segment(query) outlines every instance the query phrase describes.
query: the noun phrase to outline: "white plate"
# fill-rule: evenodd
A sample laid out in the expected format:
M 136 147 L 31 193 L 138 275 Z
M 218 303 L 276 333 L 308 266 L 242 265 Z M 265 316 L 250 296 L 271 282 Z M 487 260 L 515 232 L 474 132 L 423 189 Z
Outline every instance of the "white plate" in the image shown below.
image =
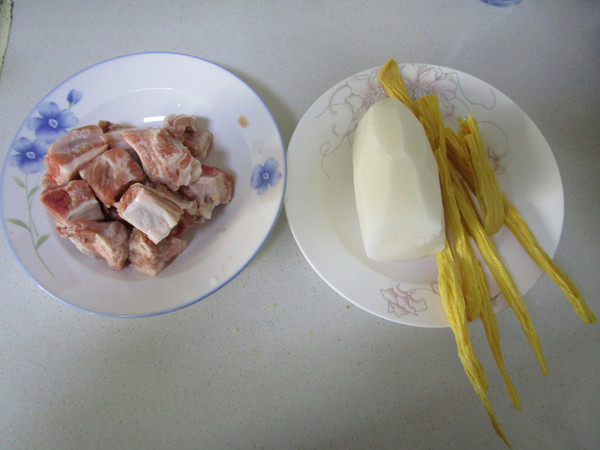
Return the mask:
M 16 257 L 33 280 L 50 295 L 81 309 L 104 315 L 129 317 L 153 315 L 181 308 L 209 296 L 239 274 L 254 257 L 268 238 L 281 211 L 286 182 L 286 155 L 278 127 L 268 108 L 257 94 L 237 76 L 212 63 L 195 57 L 173 53 L 143 53 L 120 57 L 97 64 L 69 78 L 53 90 L 33 109 L 16 134 L 4 164 L 2 176 L 2 220 L 7 239 Z M 170 113 L 185 113 L 201 117 L 214 135 L 213 151 L 205 161 L 235 174 L 235 194 L 232 202 L 215 211 L 213 219 L 185 234 L 190 246 L 156 278 L 145 277 L 128 268 L 118 272 L 109 271 L 104 262 L 81 255 L 69 240 L 59 237 L 38 198 L 40 182 L 45 170 L 41 164 L 47 145 L 41 145 L 37 156 L 34 150 L 42 137 L 57 137 L 53 130 L 96 123 L 101 119 L 143 126 L 162 124 L 162 117 Z M 278 173 L 271 184 L 251 186 L 252 172 L 268 175 Z M 33 164 L 26 167 L 27 154 Z M 37 171 L 28 174 L 28 167 Z
M 437 288 L 437 269 L 434 256 L 411 262 L 379 263 L 367 258 L 362 246 L 354 200 L 351 151 L 354 129 L 367 108 L 387 95 L 378 80 L 379 67 L 358 73 L 340 82 L 323 94 L 306 112 L 296 129 L 288 147 L 288 181 L 285 206 L 287 218 L 295 238 L 306 259 L 325 282 L 346 299 L 374 315 L 400 323 L 425 327 L 448 327 Z M 399 67 L 414 98 L 433 92 L 438 94 L 447 125 L 458 128 L 458 117 L 465 117 L 469 111 L 477 119 L 500 185 L 525 218 L 543 247 L 552 256 L 557 249 L 564 217 L 564 201 L 562 183 L 556 162 L 546 141 L 536 126 L 516 104 L 495 88 L 472 76 L 449 68 L 422 64 L 404 64 Z M 508 230 L 503 228 L 493 238 L 502 257 L 511 271 L 520 292 L 524 295 L 543 274 Z M 496 311 L 506 308 L 506 303 L 494 281 L 490 280 L 492 298 Z

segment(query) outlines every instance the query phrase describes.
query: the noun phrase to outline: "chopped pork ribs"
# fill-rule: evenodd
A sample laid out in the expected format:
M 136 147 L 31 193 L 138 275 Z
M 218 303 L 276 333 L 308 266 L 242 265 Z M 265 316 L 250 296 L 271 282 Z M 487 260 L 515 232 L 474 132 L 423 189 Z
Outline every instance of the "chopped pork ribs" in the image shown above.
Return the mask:
M 186 210 L 192 214 L 196 212 L 198 207 L 194 202 L 184 199 L 176 193 L 165 189 L 156 189 L 136 182 L 124 193 L 116 207 L 119 216 L 136 228 L 145 233 L 151 241 L 157 244 L 169 235 L 171 231 L 179 222 L 181 217 Z
M 164 118 L 163 123 L 164 128 L 174 137 L 182 142 L 188 149 L 194 157 L 201 160 L 207 157 L 211 149 L 213 140 L 212 132 L 201 127 L 198 123 L 198 119 L 194 116 L 182 114 L 181 115 L 169 114 Z
M 233 176 L 216 167 L 202 164 L 199 159 L 206 157 L 211 150 L 213 135 L 201 126 L 195 116 L 171 114 L 165 117 L 162 128 L 139 128 L 103 120 L 94 125 L 73 129 L 50 146 L 45 161 L 48 170 L 42 181 L 41 202 L 55 222 L 60 236 L 70 239 L 79 251 L 87 255 L 104 260 L 111 270 L 120 270 L 129 265 L 144 275 L 156 276 L 187 247 L 187 242 L 179 238 L 190 228 L 211 218 L 214 207 L 230 202 L 233 196 L 234 184 Z
M 108 149 L 108 143 L 100 127 L 94 125 L 90 125 L 75 129 L 70 130 L 67 134 L 51 144 L 45 157 L 45 163 L 48 170 L 49 177 L 56 183 L 60 185 L 65 184 L 77 177 L 78 171 L 97 156 Z
M 182 188 L 182 191 L 185 196 L 196 201 L 199 207 L 199 212 L 202 218 L 206 220 L 212 218 L 212 212 L 217 205 L 229 203 L 233 197 L 234 185 L 233 176 L 216 167 L 204 164 L 202 174 L 197 180 Z
M 180 187 L 184 186 L 197 179 L 201 175 L 202 166 L 199 160 L 193 157 L 189 150 L 179 141 L 162 128 L 150 128 L 139 130 L 123 130 L 122 135 L 124 140 L 133 147 L 140 159 L 145 172 L 151 181 L 167 185 L 172 190 L 176 190 Z
M 65 227 L 73 226 L 82 221 L 88 221 L 103 220 L 104 216 L 100 205 L 88 183 L 83 180 L 74 180 L 65 185 L 52 187 L 43 191 L 40 197 L 41 202 L 58 226 Z
M 58 227 L 57 229 L 60 235 L 69 239 L 73 242 L 80 252 L 96 258 L 101 258 L 105 260 L 109 268 L 116 271 L 123 269 L 127 264 L 129 257 L 129 245 L 130 231 L 121 221 L 82 221 L 71 227 Z
M 193 199 L 188 198 L 180 192 L 175 192 L 170 190 L 164 185 L 159 184 L 154 186 L 154 189 L 179 206 L 183 210 L 178 223 L 171 231 L 170 236 L 180 236 L 199 222 L 203 222 L 200 209 L 198 203 Z
M 156 244 L 149 239 L 142 231 L 134 228 L 129 241 L 129 259 L 131 266 L 141 273 L 148 276 L 156 276 L 179 255 L 184 251 L 188 244 L 185 240 L 172 236 L 170 236 Z

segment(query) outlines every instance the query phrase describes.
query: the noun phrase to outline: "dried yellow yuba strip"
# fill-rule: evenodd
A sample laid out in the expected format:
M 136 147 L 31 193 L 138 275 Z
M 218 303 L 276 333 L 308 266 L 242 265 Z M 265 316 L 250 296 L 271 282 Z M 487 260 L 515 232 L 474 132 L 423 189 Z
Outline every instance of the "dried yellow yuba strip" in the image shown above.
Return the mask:
M 459 271 L 467 318 L 470 322 L 478 316 L 481 318 L 488 340 L 492 354 L 506 384 L 512 403 L 516 408 L 521 409 L 521 402 L 517 391 L 511 379 L 506 370 L 500 344 L 499 329 L 490 296 L 489 289 L 484 271 L 475 254 L 474 250 L 462 224 L 460 213 L 455 197 L 455 188 L 452 182 L 451 172 L 453 168 L 448 161 L 446 143 L 444 137 L 444 126 L 437 99 L 434 103 L 427 101 L 417 101 L 419 112 L 427 116 L 423 121 L 427 128 L 431 128 L 437 124 L 438 130 L 436 134 L 440 138 L 440 147 L 434 152 L 438 165 L 443 200 L 446 225 L 453 242 L 454 252 Z M 424 114 L 425 105 L 428 105 L 428 113 Z
M 559 287 L 570 302 L 574 310 L 585 324 L 597 323 L 597 318 L 587 304 L 576 286 L 570 278 L 552 259 L 540 245 L 527 224 L 514 205 L 513 205 L 503 193 L 502 198 L 504 205 L 504 223 L 536 263 Z M 448 158 L 472 191 L 476 191 L 474 170 L 461 137 L 450 128 L 445 128 L 443 133 L 448 149 Z
M 446 142 L 443 138 L 444 125 L 436 94 L 432 94 L 421 98 L 416 102 L 421 121 L 431 142 L 437 162 L 444 209 L 445 222 L 450 234 L 461 279 L 461 285 L 466 304 L 467 319 L 472 322 L 481 313 L 482 303 L 490 301 L 489 291 L 485 275 L 473 249 L 469 238 L 463 227 L 460 214 L 454 195 L 454 190 L 450 173 L 451 168 L 447 158 Z M 436 142 L 439 146 L 433 146 Z
M 441 138 L 442 138 L 441 133 L 443 129 L 443 119 L 439 107 L 439 102 L 436 94 L 430 94 L 419 98 L 416 102 L 417 116 L 421 122 L 424 128 L 432 149 L 438 149 L 443 144 Z
M 548 274 L 560 288 L 571 303 L 574 310 L 579 316 L 583 322 L 589 324 L 598 322 L 596 317 L 584 300 L 578 289 L 567 274 L 557 265 L 543 249 L 537 241 L 527 224 L 518 211 L 504 195 L 505 209 L 505 224 L 540 268 Z
M 439 272 L 438 276 L 440 296 L 456 341 L 458 354 L 466 374 L 480 400 L 485 407 L 492 425 L 497 433 L 510 448 L 510 444 L 501 427 L 494 413 L 486 392 L 487 384 L 481 364 L 475 354 L 471 340 L 465 310 L 465 303 L 460 284 L 458 271 L 452 253 L 448 240 L 445 249 L 435 255 Z
M 446 127 L 443 132 L 448 152 L 448 158 L 454 168 L 467 183 L 469 188 L 473 193 L 476 190 L 474 172 L 469 154 L 462 138 L 450 127 Z
M 406 105 L 416 116 L 416 108 L 414 102 L 409 93 L 403 78 L 400 73 L 399 68 L 396 62 L 393 58 L 390 58 L 386 64 L 381 69 L 379 75 L 379 80 L 382 85 L 390 97 L 396 98 Z
M 474 175 L 475 191 L 476 196 L 483 215 L 483 222 L 486 232 L 490 235 L 497 233 L 504 224 L 504 206 L 502 194 L 497 182 L 492 168 L 487 159 L 484 144 L 479 131 L 478 125 L 474 118 L 469 114 L 467 118 L 460 121 L 460 132 L 469 154 Z
M 469 234 L 473 239 L 505 298 L 518 319 L 525 334 L 538 360 L 541 369 L 544 374 L 548 373 L 547 364 L 541 348 L 539 337 L 520 294 L 510 274 L 498 254 L 494 244 L 479 221 L 475 206 L 471 200 L 466 184 L 453 172 L 456 197 L 458 206 Z
M 482 303 L 482 308 L 480 316 L 493 357 L 505 383 L 513 406 L 518 409 L 522 409 L 520 398 L 518 393 L 506 369 L 502 353 L 501 347 L 499 327 L 496 318 L 495 312 L 491 301 L 486 301 Z

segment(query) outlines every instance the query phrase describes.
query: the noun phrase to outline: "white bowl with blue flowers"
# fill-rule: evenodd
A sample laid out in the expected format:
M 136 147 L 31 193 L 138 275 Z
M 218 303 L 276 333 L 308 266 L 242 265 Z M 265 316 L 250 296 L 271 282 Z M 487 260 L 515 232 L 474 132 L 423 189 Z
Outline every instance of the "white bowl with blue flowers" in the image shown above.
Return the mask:
M 237 276 L 253 259 L 269 237 L 281 212 L 286 184 L 286 154 L 277 123 L 261 98 L 241 79 L 218 65 L 196 57 L 174 53 L 141 53 L 114 58 L 88 68 L 64 81 L 39 102 L 23 122 L 12 141 L 2 170 L 0 211 L 6 238 L 15 256 L 29 276 L 48 294 L 77 308 L 102 315 L 122 317 L 141 317 L 169 312 L 192 304 L 212 294 Z M 39 201 L 42 178 L 45 172 L 43 160 L 49 145 L 72 128 L 95 123 L 102 119 L 139 126 L 161 126 L 163 117 L 169 113 L 190 114 L 200 117 L 214 136 L 213 150 L 206 161 L 232 173 L 235 179 L 235 194 L 231 203 L 215 211 L 213 219 L 197 227 L 185 236 L 190 246 L 157 277 L 146 277 L 129 268 L 116 272 L 107 268 L 104 262 L 90 258 L 78 252 L 71 242 L 59 236 L 52 221 Z

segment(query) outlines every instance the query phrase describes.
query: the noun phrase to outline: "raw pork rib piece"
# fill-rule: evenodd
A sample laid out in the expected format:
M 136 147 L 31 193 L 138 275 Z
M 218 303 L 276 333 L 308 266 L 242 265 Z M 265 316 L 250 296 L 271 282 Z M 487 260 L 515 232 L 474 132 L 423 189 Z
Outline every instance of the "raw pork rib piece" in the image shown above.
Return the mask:
M 154 189 L 167 197 L 179 205 L 183 211 L 178 223 L 171 231 L 170 236 L 179 236 L 199 222 L 200 214 L 200 209 L 197 203 L 194 199 L 190 199 L 178 192 L 171 191 L 164 185 L 159 184 L 159 185 L 154 186 Z
M 48 174 L 53 181 L 60 185 L 65 184 L 75 178 L 79 170 L 89 162 L 108 148 L 108 144 L 100 127 L 94 125 L 90 125 L 70 130 L 67 134 L 51 144 L 45 157 L 45 164 L 48 170 Z
M 199 126 L 196 116 L 181 114 L 182 115 L 170 114 L 164 117 L 163 124 L 164 128 L 174 137 L 182 142 L 189 150 L 196 159 L 204 159 L 210 152 L 213 140 L 212 132 Z
M 182 143 L 173 137 L 165 130 L 161 128 L 122 130 L 122 138 L 134 148 L 140 159 L 145 172 L 152 181 L 167 185 L 170 189 L 175 191 L 181 186 L 186 185 L 198 178 L 203 170 L 201 164 Z
M 66 185 L 54 187 L 44 190 L 41 195 L 40 199 L 53 219 L 54 219 L 58 226 L 67 227 L 77 224 L 80 221 L 87 221 L 102 220 L 104 217 L 101 207 L 88 183 L 83 180 L 73 180 Z
M 202 174 L 198 179 L 187 186 L 181 188 L 185 196 L 196 201 L 199 207 L 201 217 L 204 219 L 210 219 L 214 208 L 219 205 L 229 203 L 233 197 L 234 185 L 233 176 L 216 167 L 204 164 Z
M 117 202 L 119 197 L 126 189 L 130 185 L 135 182 L 140 182 L 146 179 L 145 175 L 142 169 L 129 154 L 126 150 L 119 148 L 111 148 L 100 155 L 80 171 L 80 175 L 90 186 L 100 201 L 106 205 L 111 206 Z
M 99 257 L 105 260 L 108 266 L 111 270 L 121 270 L 127 265 L 129 254 L 129 243 L 130 231 L 119 221 L 98 222 L 96 221 L 88 221 L 79 223 L 73 227 L 57 228 L 61 236 L 69 238 L 76 246 L 80 252 L 95 257 Z
M 153 243 L 157 244 L 168 235 L 178 223 L 186 208 L 194 209 L 196 205 L 189 201 L 184 205 L 178 201 L 180 197 L 175 193 L 162 191 L 136 183 L 129 187 L 116 205 L 120 217 L 146 234 Z
M 164 239 L 157 245 L 150 240 L 144 233 L 139 230 L 134 228 L 129 243 L 129 258 L 131 266 L 141 273 L 148 276 L 156 276 L 181 253 L 187 246 L 187 242 L 179 238 L 171 236 Z

